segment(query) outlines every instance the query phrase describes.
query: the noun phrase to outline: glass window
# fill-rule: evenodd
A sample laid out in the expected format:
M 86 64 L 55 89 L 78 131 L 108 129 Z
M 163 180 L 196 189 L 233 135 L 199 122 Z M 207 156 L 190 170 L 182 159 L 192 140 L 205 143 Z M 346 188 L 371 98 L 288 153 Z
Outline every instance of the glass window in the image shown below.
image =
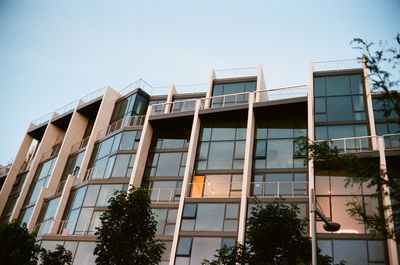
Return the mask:
M 126 174 L 129 164 L 130 159 L 130 155 L 128 154 L 120 154 L 116 156 L 116 158 L 113 170 L 111 176 L 112 177 L 128 177 Z
M 97 158 L 101 158 L 109 154 L 110 153 L 113 141 L 114 138 L 112 137 L 106 140 L 102 142 L 101 141 L 100 147 L 98 151 Z
M 343 95 L 347 95 L 350 94 L 350 82 L 349 77 L 350 76 L 347 75 L 343 76 L 330 76 L 326 77 L 326 86 L 327 96 Z
M 315 113 L 324 113 L 326 112 L 325 99 L 326 98 L 315 98 Z
M 192 238 L 188 237 L 180 237 L 179 240 L 177 248 L 177 255 L 188 256 L 190 255 L 190 253 L 192 242 Z
M 267 161 L 267 167 L 270 168 L 287 168 L 292 167 L 293 163 L 293 143 L 292 141 L 284 140 L 268 140 Z
M 117 184 L 113 185 L 102 185 L 99 193 L 97 201 L 96 206 L 106 206 L 108 205 L 108 201 L 113 195 L 116 190 L 122 190 L 122 184 Z
M 222 231 L 224 218 L 224 209 L 225 205 L 223 204 L 199 204 L 198 206 L 196 222 L 195 230 L 198 231 Z
M 183 218 L 195 218 L 197 210 L 197 204 L 191 203 L 186 203 L 183 212 Z
M 347 262 L 347 264 L 358 265 L 363 265 L 368 264 L 368 259 L 366 247 L 366 241 L 362 240 L 333 240 L 333 245 L 334 261 L 335 263 L 339 262 L 343 260 Z
M 96 256 L 93 253 L 96 243 L 94 242 L 79 242 L 78 248 L 77 248 L 74 260 L 74 264 L 95 264 L 95 260 Z
M 208 169 L 221 169 L 232 168 L 232 162 L 234 147 L 234 142 L 213 142 L 210 147 L 210 149 L 208 161 Z
M 83 203 L 83 206 L 95 206 L 98 193 L 100 189 L 100 185 L 89 185 L 88 188 L 88 190 L 86 194 L 85 199 Z
M 222 248 L 221 247 L 221 238 L 214 238 L 200 237 L 196 237 L 194 238 L 193 239 L 193 250 L 191 256 L 191 260 L 190 264 L 201 264 L 201 262 L 205 259 L 212 259 L 215 253 L 216 249 Z
M 160 153 L 159 156 L 157 167 L 156 176 L 178 176 L 181 162 L 181 158 L 182 154 L 180 153 Z
M 325 88 L 325 78 L 323 77 L 315 77 L 314 80 L 314 96 L 317 97 L 324 96 L 326 95 Z
M 350 75 L 350 79 L 351 87 L 352 94 L 363 94 L 363 84 L 362 80 L 361 75 Z
M 211 140 L 213 141 L 228 140 L 234 140 L 235 138 L 235 128 L 214 128 L 213 127 Z
M 336 121 L 351 120 L 353 119 L 352 108 L 352 102 L 350 97 L 346 96 L 344 97 L 328 97 L 326 98 L 327 102 L 327 108 L 328 120 L 331 121 Z

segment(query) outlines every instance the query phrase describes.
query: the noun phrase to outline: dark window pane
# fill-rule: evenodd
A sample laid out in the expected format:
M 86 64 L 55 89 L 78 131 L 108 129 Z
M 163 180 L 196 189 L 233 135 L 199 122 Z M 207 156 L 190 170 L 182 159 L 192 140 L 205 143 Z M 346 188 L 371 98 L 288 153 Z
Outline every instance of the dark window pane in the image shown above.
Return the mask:
M 223 91 L 223 84 L 216 84 L 215 86 L 214 84 L 213 90 L 213 94 L 211 95 L 216 96 L 222 95 Z
M 130 155 L 127 154 L 121 155 L 122 154 L 118 155 L 117 154 L 111 177 L 127 177 L 126 174 L 128 166 L 130 159 Z
M 189 203 L 185 204 L 182 217 L 185 218 L 195 218 L 196 216 L 197 204 L 193 203 Z
M 180 237 L 179 240 L 177 248 L 177 255 L 189 256 L 190 255 L 190 251 L 192 242 L 192 238 L 188 237 Z
M 326 112 L 325 99 L 326 98 L 315 98 L 315 113 L 322 113 Z
M 270 168 L 285 168 L 292 167 L 293 165 L 293 145 L 292 141 L 284 140 L 268 140 L 267 157 L 267 167 Z
M 346 95 L 350 94 L 350 83 L 349 76 L 328 76 L 330 77 L 326 77 L 326 86 L 327 96 L 344 95 Z
M 199 204 L 198 206 L 196 222 L 195 230 L 198 231 L 222 231 L 224 219 L 224 210 L 225 204 L 217 204 L 211 203 L 213 204 Z
M 365 110 L 364 103 L 364 97 L 362 96 L 354 96 L 352 97 L 353 99 L 353 110 L 356 111 L 363 111 Z
M 213 127 L 211 140 L 213 141 L 222 140 L 234 140 L 235 138 L 235 128 L 214 128 Z
M 157 167 L 156 176 L 178 176 L 181 162 L 181 153 L 160 153 L 158 162 Z
M 314 95 L 315 97 L 324 96 L 326 95 L 325 90 L 325 77 L 315 77 L 314 80 Z
M 264 158 L 266 155 L 266 140 L 257 140 L 256 143 L 256 158 Z
M 215 142 L 211 144 L 209 153 L 208 162 L 208 169 L 228 169 L 232 168 L 232 162 L 234 147 L 234 142 Z
M 338 121 L 351 120 L 353 119 L 352 110 L 352 105 L 351 98 L 347 96 L 348 97 L 328 97 L 327 100 L 327 107 L 328 121 Z
M 268 137 L 271 138 L 292 138 L 293 136 L 293 129 L 279 128 L 272 128 L 268 129 Z
M 135 142 L 136 131 L 125 131 L 127 132 L 123 132 L 122 138 L 119 150 L 132 150 Z
M 363 85 L 361 77 L 361 75 L 351 75 L 350 78 L 351 86 L 351 90 L 353 94 L 363 94 Z

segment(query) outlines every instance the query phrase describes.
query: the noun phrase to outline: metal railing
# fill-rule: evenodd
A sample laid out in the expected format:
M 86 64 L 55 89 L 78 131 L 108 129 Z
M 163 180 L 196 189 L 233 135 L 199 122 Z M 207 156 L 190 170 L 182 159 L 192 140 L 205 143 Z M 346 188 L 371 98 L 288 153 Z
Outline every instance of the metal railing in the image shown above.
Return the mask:
M 372 140 L 376 141 L 377 140 L 377 136 L 359 136 L 357 137 L 337 138 L 333 139 L 321 140 L 314 141 L 317 142 L 322 142 L 326 141 L 328 144 L 330 148 L 337 148 L 340 154 L 341 153 L 349 153 L 362 152 L 373 151 L 374 149 L 373 150 Z
M 361 60 L 352 58 L 354 59 L 329 60 L 327 61 L 318 61 L 312 62 L 313 64 L 313 71 L 317 72 L 318 71 L 342 70 L 351 69 L 358 69 L 362 68 Z
M 383 136 L 385 145 L 385 149 L 389 149 L 400 148 L 400 133 L 397 133 L 393 134 L 384 134 Z
M 48 219 L 50 220 L 47 220 L 35 225 L 34 230 L 38 238 L 43 237 L 41 236 L 46 235 L 50 234 L 51 231 L 50 230 L 54 222 L 54 220 L 52 219 Z
M 65 220 L 61 220 L 59 223 L 59 227 L 57 233 L 59 235 L 65 236 L 74 235 L 92 235 L 96 232 L 96 228 L 101 226 L 101 221 L 99 220 L 91 220 L 93 221 L 85 220 L 75 220 L 71 221 Z
M 181 189 L 169 188 L 151 188 L 153 189 L 149 189 L 150 198 L 152 203 L 172 203 L 179 202 L 180 194 Z
M 49 121 L 52 116 L 53 112 L 51 112 L 49 113 L 44 115 L 36 119 L 31 122 L 31 125 L 29 129 L 31 129 L 36 127 Z
M 104 86 L 100 88 L 80 98 L 79 100 L 84 102 L 85 103 L 89 102 L 93 100 L 103 96 L 106 88 L 106 86 Z
M 102 138 L 110 134 L 123 128 L 129 127 L 142 126 L 144 123 L 146 115 L 140 115 L 138 116 L 126 116 L 114 122 L 107 127 L 102 130 L 100 130 L 97 136 L 97 140 Z
M 256 197 L 277 197 L 281 196 L 290 197 L 295 197 L 308 196 L 308 181 L 292 181 L 288 182 L 282 181 L 276 182 L 251 182 L 251 196 Z
M 175 113 L 195 110 L 196 100 L 198 99 L 187 99 L 189 100 L 184 100 L 176 101 L 168 103 L 164 103 L 156 104 L 152 105 L 152 111 L 151 115 L 158 115 L 165 114 L 166 109 L 169 109 L 169 113 Z
M 222 69 L 218 69 L 214 71 L 216 80 L 217 79 L 237 78 L 239 77 L 256 77 L 258 72 L 258 67 L 248 67 L 246 68 L 240 68 Z
M 106 167 L 96 166 L 98 167 L 94 166 L 96 167 L 89 168 L 85 173 L 85 175 L 84 180 L 95 179 L 108 179 L 109 177 L 110 176 L 106 177 L 105 172 L 106 174 Z M 108 174 L 109 176 L 111 172 L 109 172 Z
M 78 100 L 76 100 L 72 102 L 61 107 L 54 111 L 58 116 L 60 116 L 74 109 L 77 105 Z
M 90 136 L 88 136 L 84 138 L 80 141 L 72 145 L 70 150 L 70 154 L 74 153 L 86 147 L 88 143 Z
M 248 104 L 250 92 L 241 92 L 243 93 L 229 94 L 223 95 L 210 97 L 208 98 L 202 98 L 201 100 L 200 107 L 201 109 L 214 108 L 219 108 L 229 106 Z
M 294 85 L 296 86 L 292 86 L 277 88 L 275 88 L 259 91 L 256 92 L 258 102 L 286 99 L 292 98 L 305 97 L 308 93 L 308 89 L 307 85 Z
M 191 84 L 175 85 L 175 89 L 177 94 L 192 93 L 203 93 L 207 92 L 208 88 L 208 83 L 199 83 L 195 84 Z
M 145 91 L 151 95 L 152 95 L 151 92 L 153 89 L 151 85 L 150 85 L 142 79 L 139 79 L 134 82 L 130 84 L 124 88 L 119 91 L 120 96 L 124 96 L 128 94 L 136 89 L 140 88 Z
M 241 197 L 241 190 L 242 182 L 204 182 L 202 183 L 188 183 L 188 190 L 189 192 L 188 197 L 198 198 L 201 197 L 205 198 L 210 197 Z M 239 187 L 238 189 L 234 189 L 233 186 Z

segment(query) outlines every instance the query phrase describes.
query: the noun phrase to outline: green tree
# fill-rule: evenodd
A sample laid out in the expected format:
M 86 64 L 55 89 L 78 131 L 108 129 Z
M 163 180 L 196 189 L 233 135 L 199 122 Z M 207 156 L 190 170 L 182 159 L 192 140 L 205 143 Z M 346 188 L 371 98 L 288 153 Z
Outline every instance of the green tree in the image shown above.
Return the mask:
M 0 261 L 2 264 L 13 265 L 19 265 L 24 264 L 29 265 L 33 265 L 37 263 L 37 258 L 39 250 L 39 246 L 35 243 L 36 241 L 35 234 L 29 232 L 25 224 L 21 225 L 18 221 L 13 221 L 13 222 L 5 224 L 0 225 Z
M 156 232 L 156 227 L 157 223 L 154 219 L 154 216 L 150 206 L 150 200 L 147 189 L 139 189 L 132 187 L 127 194 L 125 191 L 117 191 L 109 201 L 109 205 L 107 209 L 100 218 L 102 226 L 98 228 L 95 234 L 99 237 L 93 254 L 97 255 L 95 264 L 119 265 L 123 264 L 148 265 L 158 264 L 161 259 L 161 255 L 165 249 L 163 243 L 154 239 Z
M 367 41 L 360 38 L 355 38 L 351 43 L 352 47 L 361 51 L 362 56 L 358 58 L 364 60 L 366 67 L 369 71 L 369 79 L 372 85 L 371 90 L 378 92 L 382 92 L 382 96 L 380 98 L 383 102 L 385 116 L 388 117 L 393 112 L 397 112 L 398 122 L 400 124 L 400 97 L 399 93 L 400 77 L 400 33 L 398 33 L 394 39 L 394 47 L 385 48 L 381 40 L 377 46 L 374 42 Z
M 71 265 L 72 263 L 72 255 L 71 251 L 67 250 L 61 245 L 57 245 L 55 251 L 53 251 L 47 250 L 43 248 L 40 250 L 40 254 L 41 264 L 44 265 Z

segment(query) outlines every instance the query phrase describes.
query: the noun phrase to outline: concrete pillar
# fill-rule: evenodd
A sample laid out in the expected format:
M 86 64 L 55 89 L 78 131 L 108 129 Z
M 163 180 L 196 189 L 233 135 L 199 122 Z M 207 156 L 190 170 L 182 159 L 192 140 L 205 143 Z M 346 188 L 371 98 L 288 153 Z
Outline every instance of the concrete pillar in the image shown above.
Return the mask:
M 257 71 L 257 76 L 256 93 L 257 91 L 256 95 L 255 102 L 260 102 L 261 98 L 260 90 L 261 91 L 262 91 L 266 89 L 265 79 L 264 76 L 263 69 L 262 65 L 259 65 Z M 261 96 L 265 96 L 264 102 L 266 100 L 268 100 L 267 95 L 267 94 Z
M 248 114 L 246 135 L 245 154 L 242 185 L 242 189 L 240 209 L 240 214 L 238 236 L 238 242 L 242 244 L 244 243 L 245 235 L 245 231 L 247 211 L 247 199 L 250 193 L 250 187 L 252 175 L 252 164 L 255 129 L 255 116 L 253 111 L 253 107 L 255 96 L 255 92 L 249 94 L 249 105 Z
M 204 102 L 204 109 L 210 108 L 211 102 L 210 98 L 212 97 L 213 84 L 216 77 L 214 68 L 210 68 L 209 74 L 208 85 L 208 89 L 206 93 L 206 99 L 205 97 L 203 104 Z
M 200 99 L 197 99 L 196 102 L 195 111 L 193 119 L 192 127 L 189 146 L 187 156 L 186 164 L 182 186 L 181 196 L 180 198 L 175 229 L 171 251 L 170 260 L 169 265 L 174 265 L 175 258 L 178 241 L 179 237 L 179 233 L 182 217 L 184 203 L 185 197 L 189 193 L 188 189 L 188 185 L 191 181 L 192 173 L 194 170 L 196 156 L 196 152 L 199 138 L 201 122 L 199 117 L 200 103 Z
M 390 188 L 385 184 L 382 188 L 382 198 L 384 213 L 384 217 L 388 224 L 388 230 L 393 232 L 394 228 L 393 217 L 392 207 L 391 209 Z M 399 265 L 398 255 L 397 250 L 397 246 L 395 238 L 388 238 L 387 241 L 388 252 L 389 264 L 392 265 Z M 387 172 L 386 160 L 385 153 L 385 148 L 384 137 L 380 136 L 378 138 L 378 143 L 380 163 L 380 168 L 382 172 Z M 385 173 L 383 177 L 387 181 L 389 176 Z
M 17 201 L 10 220 L 17 219 L 19 214 L 34 178 L 39 165 L 42 159 L 42 156 L 46 154 L 51 151 L 51 149 L 58 139 L 64 135 L 64 131 L 59 128 L 53 124 L 49 123 L 46 128 L 45 132 L 37 150 L 36 154 L 32 162 L 32 165 L 27 175 L 19 197 Z
M 168 92 L 167 99 L 164 111 L 164 115 L 165 114 L 172 112 L 173 98 L 174 94 L 176 94 L 176 90 L 174 84 L 171 84 L 169 87 Z
M 139 144 L 136 155 L 135 160 L 130 178 L 129 185 L 130 186 L 140 187 L 144 173 L 147 159 L 151 143 L 153 133 L 153 129 L 149 121 L 150 116 L 153 110 L 152 111 L 153 106 L 149 106 L 147 112 L 144 123 Z
M 23 165 L 25 158 L 29 151 L 30 146 L 33 141 L 33 137 L 27 134 L 24 135 L 24 136 L 20 147 L 8 173 L 2 188 L 1 187 L 0 196 L 0 216 L 3 211 L 6 203 L 11 192 L 17 176 L 18 176 L 20 170 Z
M 112 114 L 116 100 L 120 97 L 119 93 L 109 87 L 107 87 L 104 93 L 100 107 L 90 136 L 87 144 L 85 153 L 83 157 L 80 171 L 78 175 L 78 182 L 82 182 L 84 180 L 86 172 L 88 169 L 89 164 L 95 143 L 98 139 L 98 135 L 100 132 L 108 127 Z

